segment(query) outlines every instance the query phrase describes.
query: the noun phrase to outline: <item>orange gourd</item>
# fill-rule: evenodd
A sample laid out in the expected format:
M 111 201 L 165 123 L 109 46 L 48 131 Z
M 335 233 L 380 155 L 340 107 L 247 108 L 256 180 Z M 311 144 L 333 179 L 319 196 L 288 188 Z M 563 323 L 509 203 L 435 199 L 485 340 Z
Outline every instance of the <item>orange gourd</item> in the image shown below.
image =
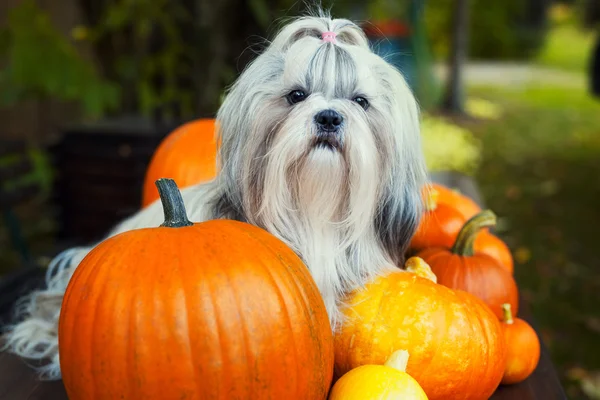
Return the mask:
M 158 200 L 159 195 L 154 182 L 161 178 L 170 178 L 175 180 L 180 188 L 186 187 L 213 179 L 217 172 L 217 163 L 216 158 L 218 145 L 215 134 L 215 119 L 200 119 L 185 124 L 174 130 L 162 141 L 154 153 L 146 173 L 143 189 L 142 208 Z
M 425 204 L 426 208 L 419 225 L 412 239 L 409 248 L 414 251 L 430 247 L 450 247 L 454 241 L 458 233 L 466 220 L 458 211 L 451 206 L 437 202 L 439 194 L 435 191 L 429 191 L 427 195 Z
M 106 240 L 93 249 L 78 266 L 66 290 L 59 322 L 59 355 L 64 384 L 70 400 L 127 399 L 163 400 L 178 399 L 325 399 L 331 386 L 333 371 L 333 338 L 324 303 L 308 270 L 296 254 L 282 242 L 262 229 L 238 221 L 216 220 L 195 224 L 187 220 L 180 193 L 172 180 L 159 180 L 158 185 L 165 212 L 165 223 L 160 227 L 129 231 Z
M 512 275 L 495 259 L 485 254 L 475 252 L 473 243 L 480 230 L 495 225 L 496 217 L 492 211 L 487 210 L 480 213 L 468 221 L 461 230 L 455 242 L 451 248 L 431 248 L 421 251 L 417 255 L 422 258 L 430 265 L 433 272 L 437 277 L 438 283 L 454 289 L 460 289 L 475 295 L 484 301 L 500 319 L 503 315 L 502 304 L 509 303 L 516 314 L 518 310 L 518 288 Z
M 489 231 L 484 229 L 476 237 L 474 243 L 474 251 L 477 253 L 481 253 L 486 254 L 496 260 L 512 274 L 514 273 L 514 261 L 510 250 L 504 241 L 491 233 Z
M 461 213 L 466 221 L 481 211 L 481 207 L 473 200 L 469 197 L 464 195 L 457 190 L 448 187 L 437 183 L 430 183 L 425 189 L 425 191 L 436 191 L 438 194 L 438 203 L 447 205 L 452 207 Z
M 524 320 L 517 318 L 513 318 L 510 305 L 504 303 L 503 308 L 504 314 L 502 324 L 502 329 L 506 340 L 507 354 L 506 366 L 502 382 L 504 384 L 516 384 L 528 378 L 537 367 L 540 357 L 540 341 L 534 329 Z
M 363 288 L 353 292 L 346 298 L 345 320 L 335 336 L 335 354 L 336 376 L 340 376 L 353 369 L 363 365 L 383 364 L 396 350 L 405 349 L 411 354 L 405 371 L 418 382 L 430 400 L 446 400 L 450 399 L 477 400 L 488 399 L 499 385 L 504 371 L 506 351 L 499 320 L 481 300 L 466 292 L 452 290 L 413 273 L 401 271 L 394 271 L 385 275 L 377 277 Z M 423 261 L 412 257 L 407 263 L 408 269 L 417 270 L 421 268 L 411 268 L 409 264 Z

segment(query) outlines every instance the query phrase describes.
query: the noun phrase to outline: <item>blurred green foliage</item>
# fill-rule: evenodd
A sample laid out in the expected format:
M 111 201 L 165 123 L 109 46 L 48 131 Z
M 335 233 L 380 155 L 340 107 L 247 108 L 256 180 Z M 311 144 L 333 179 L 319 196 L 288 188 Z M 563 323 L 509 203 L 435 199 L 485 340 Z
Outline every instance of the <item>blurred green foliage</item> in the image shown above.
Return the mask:
M 462 127 L 443 117 L 424 113 L 421 123 L 421 134 L 423 149 L 427 167 L 431 171 L 452 171 L 461 172 L 470 175 L 474 173 L 479 165 L 481 153 L 480 142 L 467 128 Z
M 537 64 L 569 71 L 583 73 L 587 73 L 593 46 L 595 42 L 597 33 L 593 30 L 585 30 L 581 28 L 582 17 L 581 12 L 583 8 L 580 3 L 579 7 L 568 6 L 561 4 L 555 4 L 550 10 L 549 14 L 550 26 L 550 30 L 547 35 L 544 45 L 537 55 L 535 60 Z
M 93 26 L 81 28 L 85 33 L 81 39 L 97 45 L 101 40 L 127 42 L 126 46 L 115 46 L 111 65 L 107 65 L 115 80 L 125 87 L 131 87 L 135 95 L 136 108 L 144 114 L 148 114 L 158 107 L 167 104 L 178 104 L 183 114 L 190 115 L 193 111 L 194 88 L 189 85 L 185 87 L 180 84 L 180 79 L 185 76 L 191 77 L 194 73 L 192 66 L 196 57 L 203 57 L 186 36 L 182 28 L 193 24 L 193 16 L 185 9 L 181 3 L 168 0 L 122 0 L 106 3 L 98 22 Z M 160 37 L 160 45 L 153 44 L 153 38 Z M 159 78 L 161 84 L 155 84 Z
M 470 16 L 469 57 L 476 59 L 525 59 L 531 57 L 542 46 L 546 30 L 542 27 L 531 22 L 527 7 L 528 2 L 521 0 L 470 0 Z M 451 44 L 450 32 L 451 32 L 453 0 L 429 0 L 426 2 L 425 21 L 433 50 L 437 57 L 447 58 Z
M 10 11 L 7 26 L 0 31 L 0 59 L 6 65 L 0 72 L 0 106 L 11 106 L 23 100 L 53 98 L 64 101 L 72 101 L 81 105 L 85 115 L 98 116 L 108 109 L 115 107 L 118 103 L 119 90 L 116 86 L 101 78 L 90 62 L 84 59 L 77 50 L 52 24 L 48 16 L 36 4 L 34 0 L 25 0 Z
M 398 1 L 396 0 L 373 0 L 368 2 L 368 5 L 366 10 L 368 18 L 374 21 L 379 21 L 392 18 L 403 19 L 409 18 L 409 4 L 411 0 Z

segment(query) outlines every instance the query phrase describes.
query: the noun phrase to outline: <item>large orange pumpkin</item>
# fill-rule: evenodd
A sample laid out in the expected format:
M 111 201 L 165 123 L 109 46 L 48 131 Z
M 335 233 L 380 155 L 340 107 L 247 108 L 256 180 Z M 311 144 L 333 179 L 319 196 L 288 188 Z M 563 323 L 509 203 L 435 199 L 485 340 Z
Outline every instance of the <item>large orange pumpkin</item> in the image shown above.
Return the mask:
M 504 371 L 506 351 L 499 321 L 482 301 L 465 292 L 455 291 L 410 272 L 397 271 L 376 278 L 365 287 L 350 294 L 344 312 L 346 319 L 335 338 L 336 377 L 362 365 L 383 364 L 396 350 L 405 349 L 411 354 L 406 370 L 421 386 L 430 400 L 446 400 L 450 399 L 481 400 L 489 398 L 500 382 Z
M 425 249 L 417 254 L 429 264 L 433 272 L 437 277 L 437 282 L 453 289 L 460 289 L 475 295 L 486 302 L 500 319 L 503 315 L 502 304 L 509 303 L 516 314 L 518 310 L 518 290 L 515 280 L 509 271 L 493 258 L 486 254 L 474 252 L 474 242 L 481 229 L 487 228 L 495 225 L 496 217 L 492 211 L 487 210 L 478 214 L 469 220 L 461 230 L 454 244 L 450 249 L 441 247 Z
M 435 191 L 428 191 L 425 202 L 426 208 L 416 232 L 411 240 L 410 245 L 411 250 L 419 250 L 430 247 L 447 246 L 451 246 L 461 228 L 467 219 L 452 206 L 438 202 L 439 193 Z
M 200 119 L 185 124 L 173 131 L 163 140 L 154 153 L 146 173 L 143 190 L 142 207 L 146 206 L 160 198 L 154 182 L 161 178 L 170 178 L 175 180 L 181 189 L 199 183 L 211 180 L 216 176 L 217 171 L 216 158 L 218 145 L 215 134 L 215 119 Z
M 165 207 L 166 222 L 160 227 L 131 231 L 107 239 L 91 251 L 78 267 L 66 290 L 59 325 L 59 354 L 64 383 L 70 400 L 127 399 L 325 399 L 331 384 L 333 372 L 333 338 L 325 306 L 310 273 L 297 255 L 282 242 L 262 229 L 241 222 L 222 220 L 193 224 L 187 220 L 180 195 L 172 181 L 161 179 L 161 198 Z
M 437 199 L 438 203 L 447 205 L 452 207 L 461 213 L 466 221 L 481 211 L 480 207 L 474 200 L 469 197 L 464 195 L 457 190 L 437 183 L 431 183 L 425 187 L 425 195 L 432 191 L 437 192 Z

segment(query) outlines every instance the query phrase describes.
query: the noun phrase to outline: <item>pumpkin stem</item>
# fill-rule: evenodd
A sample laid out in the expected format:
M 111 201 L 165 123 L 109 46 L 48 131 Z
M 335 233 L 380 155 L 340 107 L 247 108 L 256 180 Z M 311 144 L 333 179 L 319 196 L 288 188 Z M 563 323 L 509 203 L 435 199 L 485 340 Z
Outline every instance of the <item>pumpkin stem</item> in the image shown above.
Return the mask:
M 503 304 L 502 303 L 503 317 L 503 322 L 507 324 L 513 324 L 514 321 L 511 309 L 511 305 L 507 303 Z
M 406 372 L 406 369 L 409 357 L 409 352 L 405 350 L 397 350 L 388 358 L 384 365 L 393 368 L 402 372 Z
M 492 227 L 496 225 L 496 215 L 490 210 L 484 210 L 467 221 L 461 229 L 451 250 L 453 254 L 465 256 L 474 256 L 474 243 L 478 233 L 483 229 L 488 227 Z
M 178 228 L 193 225 L 193 223 L 188 219 L 181 194 L 174 180 L 165 178 L 161 178 L 155 182 L 159 193 L 164 212 L 165 219 L 164 223 L 159 226 L 163 227 Z

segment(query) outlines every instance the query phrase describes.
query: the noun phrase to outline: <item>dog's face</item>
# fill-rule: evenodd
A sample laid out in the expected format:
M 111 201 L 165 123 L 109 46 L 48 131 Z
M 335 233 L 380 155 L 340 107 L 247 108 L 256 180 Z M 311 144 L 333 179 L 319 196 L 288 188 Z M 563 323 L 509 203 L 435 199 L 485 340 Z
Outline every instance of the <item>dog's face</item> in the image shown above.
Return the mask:
M 318 38 L 306 37 L 291 45 L 283 62 L 283 72 L 279 80 L 275 83 L 262 111 L 266 119 L 257 122 L 262 126 L 253 131 L 262 136 L 258 141 L 267 144 L 256 149 L 255 156 L 263 159 L 266 179 L 271 181 L 267 188 L 286 188 L 274 183 L 285 181 L 291 192 L 281 194 L 296 202 L 295 206 L 317 218 L 328 220 L 356 219 L 361 217 L 350 213 L 359 211 L 364 215 L 372 212 L 363 208 L 367 204 L 374 204 L 380 189 L 378 184 L 381 172 L 390 167 L 382 165 L 392 156 L 394 144 L 391 140 L 389 129 L 379 122 L 389 120 L 390 109 L 386 109 L 384 90 L 374 73 L 376 60 L 371 53 L 361 48 L 324 43 Z M 268 208 L 269 199 L 264 199 L 262 206 Z M 359 201 L 363 204 L 358 207 L 351 201 Z
M 341 233 L 340 240 L 349 242 L 371 230 L 378 230 L 380 242 L 389 247 L 392 258 L 398 258 L 415 227 L 420 207 L 418 186 L 425 179 L 419 141 L 418 116 L 416 103 L 402 76 L 382 59 L 371 52 L 362 31 L 349 21 L 310 18 L 297 21 L 284 29 L 262 55 L 248 67 L 234 86 L 219 113 L 222 140 L 221 159 L 223 174 L 221 178 L 229 183 L 229 201 L 247 221 L 288 236 L 288 242 L 302 241 L 288 227 L 303 220 L 307 230 L 318 230 L 329 224 L 335 224 Z M 327 29 L 337 32 L 337 43 L 323 41 L 321 36 Z

